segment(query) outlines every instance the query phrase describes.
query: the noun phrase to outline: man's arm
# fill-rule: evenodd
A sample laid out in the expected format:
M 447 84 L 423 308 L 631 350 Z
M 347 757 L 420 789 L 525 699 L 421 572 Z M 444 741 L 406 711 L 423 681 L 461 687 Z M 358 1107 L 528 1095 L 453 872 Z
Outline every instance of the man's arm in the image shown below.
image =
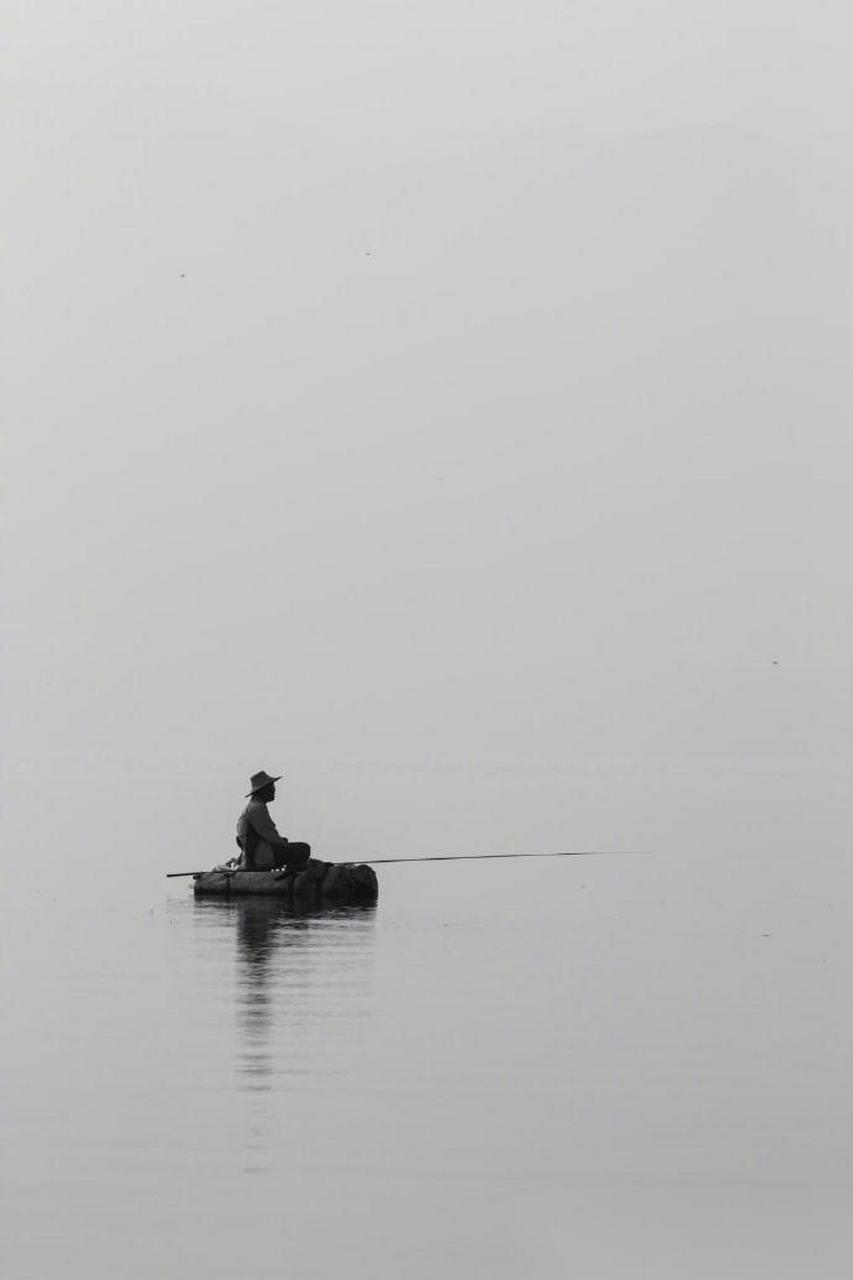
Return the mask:
M 248 816 L 253 829 L 260 839 L 271 845 L 284 845 L 289 843 L 286 837 L 280 835 L 265 805 L 258 804 L 250 809 Z

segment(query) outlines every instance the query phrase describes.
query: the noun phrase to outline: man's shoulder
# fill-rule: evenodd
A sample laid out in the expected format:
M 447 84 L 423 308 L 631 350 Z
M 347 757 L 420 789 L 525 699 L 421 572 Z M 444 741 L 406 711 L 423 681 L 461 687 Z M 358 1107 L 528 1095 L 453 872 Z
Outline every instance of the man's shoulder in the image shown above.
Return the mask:
M 265 826 L 271 821 L 266 802 L 253 799 L 249 801 L 242 815 L 247 821 L 254 823 L 260 823 Z
M 256 800 L 252 799 L 245 806 L 240 815 L 240 821 L 245 821 L 250 820 L 255 816 L 262 812 L 266 812 L 266 805 Z

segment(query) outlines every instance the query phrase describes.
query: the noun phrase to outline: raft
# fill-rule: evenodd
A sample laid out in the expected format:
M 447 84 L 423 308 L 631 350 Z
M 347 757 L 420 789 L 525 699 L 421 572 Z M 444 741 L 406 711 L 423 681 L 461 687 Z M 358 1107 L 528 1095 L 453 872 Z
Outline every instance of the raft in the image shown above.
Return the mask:
M 353 906 L 370 905 L 378 899 L 378 881 L 373 868 L 364 864 L 334 864 L 311 859 L 302 871 L 292 872 L 285 870 L 261 871 L 231 871 L 218 869 L 193 875 L 194 893 L 198 896 L 262 895 L 275 897 L 298 906 Z

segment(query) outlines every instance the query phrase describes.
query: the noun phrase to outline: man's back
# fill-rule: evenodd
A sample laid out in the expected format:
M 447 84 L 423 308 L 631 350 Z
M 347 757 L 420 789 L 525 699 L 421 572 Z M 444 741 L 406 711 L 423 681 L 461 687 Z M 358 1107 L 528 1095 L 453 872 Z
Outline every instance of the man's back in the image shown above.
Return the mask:
M 237 842 L 243 853 L 243 861 L 246 869 L 259 870 L 271 870 L 276 864 L 275 847 L 288 843 L 280 836 L 270 815 L 266 803 L 252 796 L 239 818 L 237 826 Z

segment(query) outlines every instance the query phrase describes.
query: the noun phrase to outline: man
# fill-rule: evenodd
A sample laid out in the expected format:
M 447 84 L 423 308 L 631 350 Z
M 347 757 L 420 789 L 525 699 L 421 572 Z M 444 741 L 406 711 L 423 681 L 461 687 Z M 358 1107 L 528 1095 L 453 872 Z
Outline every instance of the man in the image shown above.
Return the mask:
M 310 857 L 310 846 L 304 843 L 291 842 L 280 835 L 267 809 L 267 805 L 275 799 L 275 785 L 281 776 L 272 777 L 263 770 L 251 777 L 251 789 L 247 796 L 249 802 L 238 820 L 236 839 L 241 850 L 240 867 L 244 870 L 270 870 L 283 867 L 294 871 L 303 869 Z

